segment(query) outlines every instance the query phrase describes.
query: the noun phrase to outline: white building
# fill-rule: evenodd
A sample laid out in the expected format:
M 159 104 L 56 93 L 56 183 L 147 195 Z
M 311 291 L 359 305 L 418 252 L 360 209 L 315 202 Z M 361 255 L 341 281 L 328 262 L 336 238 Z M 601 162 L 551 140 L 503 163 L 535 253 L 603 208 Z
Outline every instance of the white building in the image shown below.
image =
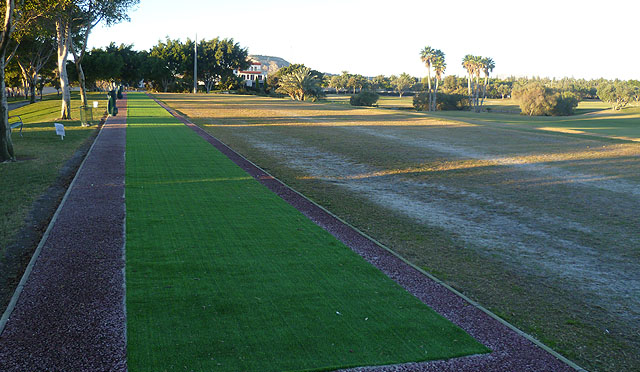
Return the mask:
M 247 87 L 252 87 L 256 84 L 265 84 L 267 77 L 267 72 L 262 69 L 262 64 L 258 62 L 252 61 L 250 67 L 246 70 L 234 70 L 234 73 L 238 76 L 244 79 Z

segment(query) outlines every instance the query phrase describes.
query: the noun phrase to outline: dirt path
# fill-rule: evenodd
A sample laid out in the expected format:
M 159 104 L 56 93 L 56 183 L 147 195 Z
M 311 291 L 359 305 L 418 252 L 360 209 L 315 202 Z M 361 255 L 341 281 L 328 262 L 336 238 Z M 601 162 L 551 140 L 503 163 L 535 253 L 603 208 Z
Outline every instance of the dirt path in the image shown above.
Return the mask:
M 9 306 L 10 313 L 5 324 L 0 324 L 0 370 L 8 371 L 126 371 L 126 355 L 123 258 L 124 240 L 124 155 L 126 126 L 126 99 L 118 101 L 121 115 L 107 120 L 80 169 L 41 243 L 32 264 L 27 270 L 29 274 L 27 280 L 18 286 L 22 290 Z

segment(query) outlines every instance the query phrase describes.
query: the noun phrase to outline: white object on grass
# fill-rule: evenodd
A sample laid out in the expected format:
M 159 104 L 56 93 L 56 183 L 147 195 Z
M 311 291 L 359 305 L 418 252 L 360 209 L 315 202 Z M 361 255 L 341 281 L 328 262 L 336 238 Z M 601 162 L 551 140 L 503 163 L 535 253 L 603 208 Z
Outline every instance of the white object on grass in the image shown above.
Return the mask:
M 63 124 L 58 123 L 54 123 L 56 131 L 56 135 L 60 135 L 61 136 L 61 140 L 63 140 L 65 135 L 65 129 Z
M 98 108 L 99 102 L 97 101 L 93 101 L 93 106 L 94 108 Z

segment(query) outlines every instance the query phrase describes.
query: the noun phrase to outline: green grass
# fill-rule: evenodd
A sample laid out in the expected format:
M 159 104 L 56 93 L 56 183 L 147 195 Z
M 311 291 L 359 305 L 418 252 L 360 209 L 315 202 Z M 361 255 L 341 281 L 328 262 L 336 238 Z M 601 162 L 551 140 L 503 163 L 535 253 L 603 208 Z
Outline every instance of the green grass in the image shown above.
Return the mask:
M 382 108 L 397 109 L 405 109 L 413 107 L 413 96 L 406 96 L 400 97 L 396 95 L 394 96 L 383 96 L 381 95 L 377 103 L 378 107 Z M 328 95 L 324 100 L 325 102 L 342 104 L 346 105 L 350 105 L 349 101 L 352 94 L 351 93 L 343 94 L 332 94 Z
M 557 117 L 531 117 L 514 114 L 490 113 L 476 113 L 464 111 L 454 111 L 431 113 L 432 116 L 463 121 L 475 124 L 481 124 L 485 123 L 503 125 L 522 130 L 537 130 L 583 136 L 593 136 L 640 141 L 640 107 L 628 107 L 618 112 L 602 108 L 603 104 L 599 102 L 583 102 L 578 109 L 586 113 L 571 116 Z
M 637 192 L 640 182 L 640 144 L 593 133 L 577 134 L 538 129 L 563 125 L 603 127 L 616 137 L 633 128 L 635 107 L 614 113 L 608 110 L 569 118 L 530 118 L 517 115 L 457 112 L 432 114 L 331 104 L 314 104 L 274 98 L 224 95 L 158 94 L 167 103 L 189 116 L 191 120 L 299 191 L 503 317 L 590 371 L 633 371 L 640 369 L 640 341 L 637 297 L 628 295 L 637 291 L 640 253 L 636 222 L 640 201 Z
M 171 117 L 151 100 L 140 94 L 129 94 L 126 171 L 127 242 L 126 246 L 128 364 L 130 371 L 250 371 L 317 370 L 362 365 L 375 365 L 445 358 L 487 352 L 486 348 L 423 304 L 330 235 L 254 180 L 192 131 Z
M 12 139 L 15 153 L 18 161 L 0 164 L 0 188 L 7 191 L 0 194 L 0 203 L 2 210 L 0 217 L 0 257 L 24 221 L 33 203 L 55 180 L 61 167 L 87 139 L 94 132 L 96 127 L 84 127 L 80 126 L 78 110 L 79 100 L 75 91 L 72 97 L 72 113 L 74 120 L 66 121 L 58 121 L 65 125 L 66 135 L 63 141 L 55 133 L 53 123 L 59 115 L 61 101 L 54 95 L 43 96 L 43 101 L 21 107 L 11 111 L 8 115 L 20 115 L 25 123 L 21 138 L 17 129 L 12 132 Z M 89 93 L 89 100 L 102 99 L 102 95 L 98 93 Z M 94 109 L 94 118 L 99 119 L 105 106 L 99 109 Z

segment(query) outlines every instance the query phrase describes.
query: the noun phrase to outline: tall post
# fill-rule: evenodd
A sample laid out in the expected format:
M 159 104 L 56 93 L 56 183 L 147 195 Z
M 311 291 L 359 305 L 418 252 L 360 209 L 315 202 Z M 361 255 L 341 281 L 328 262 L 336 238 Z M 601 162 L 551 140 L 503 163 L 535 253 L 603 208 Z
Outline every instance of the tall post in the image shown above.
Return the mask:
M 193 93 L 196 94 L 197 92 L 197 86 L 198 82 L 197 75 L 197 33 L 196 33 L 194 49 L 194 84 Z

